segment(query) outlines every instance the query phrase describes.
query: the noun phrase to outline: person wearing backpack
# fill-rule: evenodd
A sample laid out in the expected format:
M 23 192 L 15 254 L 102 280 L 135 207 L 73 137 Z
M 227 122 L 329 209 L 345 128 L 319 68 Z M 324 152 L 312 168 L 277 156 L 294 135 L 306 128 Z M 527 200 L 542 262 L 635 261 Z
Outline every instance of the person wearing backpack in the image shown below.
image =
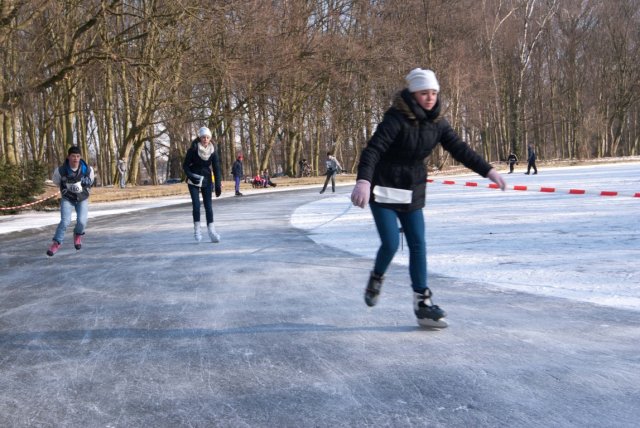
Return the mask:
M 74 228 L 74 246 L 76 250 L 80 250 L 82 245 L 82 239 L 88 219 L 88 200 L 90 193 L 90 189 L 94 182 L 94 169 L 82 160 L 80 148 L 72 145 L 68 150 L 68 154 L 64 164 L 54 170 L 52 181 L 59 186 L 62 197 L 60 204 L 61 220 L 58 225 L 52 242 L 47 251 L 47 255 L 51 257 L 58 251 L 62 244 L 65 232 L 71 221 L 72 211 L 76 211 L 76 224 Z
M 511 151 L 509 157 L 508 155 L 507 161 L 509 168 L 509 174 L 513 173 L 514 169 L 514 165 L 517 165 L 518 163 L 518 159 L 516 155 L 513 151 Z
M 331 179 L 332 188 L 332 192 L 335 192 L 335 179 L 336 175 L 342 168 L 335 156 L 333 156 L 332 152 L 327 152 L 327 158 L 325 162 L 326 168 L 326 177 L 323 188 L 320 192 L 321 195 L 325 192 L 329 182 Z

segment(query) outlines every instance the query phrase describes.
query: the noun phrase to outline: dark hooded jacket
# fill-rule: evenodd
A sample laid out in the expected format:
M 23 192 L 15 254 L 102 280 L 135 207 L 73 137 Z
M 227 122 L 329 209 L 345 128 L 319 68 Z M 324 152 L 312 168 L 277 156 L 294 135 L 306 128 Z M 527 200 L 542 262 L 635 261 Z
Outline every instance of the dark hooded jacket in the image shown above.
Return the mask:
M 196 138 L 187 152 L 183 164 L 183 169 L 187 177 L 194 182 L 199 182 L 199 176 L 204 177 L 202 186 L 212 186 L 212 171 L 215 181 L 215 185 L 216 189 L 221 189 L 221 173 L 219 159 L 217 154 L 217 150 L 215 146 L 211 156 L 206 160 L 201 159 L 198 153 L 198 148 L 199 138 Z
M 492 167 L 457 135 L 446 119 L 440 117 L 440 100 L 429 112 L 419 106 L 407 88 L 396 94 L 391 107 L 385 113 L 383 119 L 361 155 L 358 167 L 357 179 L 364 179 L 371 183 L 371 201 L 375 201 L 373 190 L 375 186 L 380 186 L 412 190 L 412 200 L 411 204 L 385 204 L 385 206 L 400 211 L 411 211 L 425 207 L 426 181 L 427 175 L 425 160 L 439 143 L 456 160 L 485 178 Z
M 62 197 L 72 202 L 80 202 L 90 197 L 90 189 L 92 185 L 90 168 L 82 158 L 76 171 L 73 171 L 70 166 L 68 158 L 58 169 L 58 172 L 60 176 L 60 182 L 59 186 Z M 82 191 L 78 193 L 74 192 L 69 189 L 69 186 L 78 183 L 80 183 Z
M 236 159 L 233 164 L 232 167 L 232 174 L 234 178 L 239 176 L 241 179 L 244 175 L 243 170 L 243 164 L 241 160 L 240 159 Z

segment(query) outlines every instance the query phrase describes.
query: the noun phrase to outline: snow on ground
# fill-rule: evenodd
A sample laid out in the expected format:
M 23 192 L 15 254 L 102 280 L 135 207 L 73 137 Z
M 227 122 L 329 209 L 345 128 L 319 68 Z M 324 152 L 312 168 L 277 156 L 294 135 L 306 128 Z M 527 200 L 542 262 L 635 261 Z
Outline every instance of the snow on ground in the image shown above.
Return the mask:
M 636 310 L 640 310 L 640 220 L 640 197 L 633 197 L 640 189 L 640 163 L 618 164 L 540 169 L 538 175 L 524 175 L 521 169 L 513 174 L 505 174 L 509 190 L 504 192 L 488 188 L 489 181 L 473 174 L 450 177 L 432 177 L 435 182 L 428 184 L 426 215 L 428 267 L 430 273 L 528 292 Z M 341 194 L 299 207 L 292 216 L 292 225 L 310 231 L 314 241 L 374 259 L 379 242 L 369 209 L 353 208 L 347 195 Z M 406 247 L 396 255 L 394 262 L 408 265 L 408 251 Z M 601 196 L 601 191 L 617 191 L 619 196 Z M 569 194 L 570 189 L 586 190 L 586 194 Z M 554 193 L 540 192 L 541 187 L 555 188 Z M 527 186 L 527 191 L 513 190 L 515 186 Z M 478 182 L 478 187 L 465 186 L 465 182 Z M 445 178 L 456 184 L 443 184 Z
M 426 215 L 428 268 L 431 273 L 523 291 L 631 309 L 640 310 L 640 260 L 640 197 L 633 196 L 640 191 L 640 163 L 620 163 L 616 164 L 540 169 L 539 175 L 524 175 L 521 170 L 513 174 L 505 174 L 509 190 L 504 192 L 488 188 L 488 181 L 472 173 L 453 177 L 432 177 L 435 182 L 428 184 Z M 369 209 L 360 209 L 352 206 L 347 194 L 342 192 L 337 196 L 323 195 L 316 202 L 299 207 L 292 215 L 291 222 L 296 227 L 310 231 L 314 241 L 374 259 L 379 242 Z M 190 202 L 187 196 L 94 204 L 90 205 L 90 218 Z M 0 217 L 0 234 L 57 224 L 59 211 L 44 213 L 36 212 Z M 396 254 L 395 262 L 404 265 L 408 264 L 408 250 L 404 248 Z M 600 196 L 601 191 L 617 191 L 618 197 Z M 555 193 L 539 192 L 540 187 L 554 187 Z M 586 194 L 569 194 L 570 189 L 586 190 Z M 526 191 L 513 190 L 514 186 L 528 186 Z M 477 187 L 465 186 L 466 182 L 477 182 Z M 456 184 L 442 184 L 446 179 Z
M 166 197 L 150 199 L 126 200 L 116 202 L 102 203 L 90 203 L 89 210 L 89 220 L 102 216 L 119 214 L 152 208 L 158 208 L 177 204 L 190 202 L 189 195 L 185 196 Z M 58 209 L 53 211 L 43 212 L 32 211 L 13 215 L 0 216 L 0 235 L 14 232 L 58 224 L 60 220 L 60 213 Z M 72 217 L 72 228 L 75 221 L 75 212 Z
M 160 208 L 180 204 L 189 204 L 191 200 L 185 185 L 184 187 L 185 193 L 182 195 L 152 198 L 124 200 L 113 202 L 100 202 L 98 203 L 90 202 L 89 211 L 89 220 L 103 216 L 120 214 L 153 208 Z M 13 215 L 0 216 L 0 235 L 58 224 L 60 220 L 60 214 L 59 209 L 47 212 L 29 211 Z M 302 189 L 306 186 L 290 186 L 285 188 L 268 189 L 269 192 L 277 192 L 291 190 Z M 266 192 L 268 190 L 258 189 L 251 189 L 242 192 L 247 195 Z M 221 198 L 229 197 L 233 197 L 233 193 L 228 192 L 222 194 Z M 73 214 L 72 226 L 75 219 L 75 214 Z

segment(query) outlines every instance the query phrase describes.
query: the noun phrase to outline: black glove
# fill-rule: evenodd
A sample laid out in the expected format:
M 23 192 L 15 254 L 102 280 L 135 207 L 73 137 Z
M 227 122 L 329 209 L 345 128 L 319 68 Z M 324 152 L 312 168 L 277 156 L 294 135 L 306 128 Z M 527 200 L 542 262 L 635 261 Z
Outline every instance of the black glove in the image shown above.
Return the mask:
M 219 197 L 221 195 L 222 191 L 221 186 L 217 185 L 215 187 L 215 193 L 216 197 Z

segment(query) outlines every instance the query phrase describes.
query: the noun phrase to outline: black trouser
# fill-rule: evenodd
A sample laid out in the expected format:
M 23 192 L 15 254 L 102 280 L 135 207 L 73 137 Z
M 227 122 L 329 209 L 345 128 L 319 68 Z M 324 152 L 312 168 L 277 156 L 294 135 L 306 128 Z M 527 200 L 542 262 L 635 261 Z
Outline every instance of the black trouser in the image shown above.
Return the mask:
M 324 192 L 328 185 L 330 179 L 331 181 L 332 187 L 332 191 L 335 192 L 335 181 L 336 171 L 334 170 L 330 170 L 326 172 L 326 177 L 322 191 Z
M 537 168 L 535 163 L 535 159 L 533 159 L 528 162 L 527 170 L 527 174 L 529 174 L 532 167 L 534 170 L 534 174 L 537 174 Z
M 200 222 L 200 192 L 202 193 L 203 203 L 205 210 L 207 225 L 213 222 L 212 197 L 212 183 L 208 183 L 200 187 L 188 185 L 189 190 L 192 201 L 193 213 L 193 222 Z

